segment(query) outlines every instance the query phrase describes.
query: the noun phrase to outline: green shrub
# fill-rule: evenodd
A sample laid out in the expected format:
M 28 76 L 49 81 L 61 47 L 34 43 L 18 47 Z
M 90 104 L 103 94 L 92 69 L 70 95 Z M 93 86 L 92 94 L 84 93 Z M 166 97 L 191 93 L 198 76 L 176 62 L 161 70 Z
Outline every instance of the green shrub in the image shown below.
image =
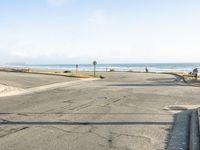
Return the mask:
M 71 73 L 71 71 L 67 70 L 65 70 L 64 73 Z
M 116 70 L 114 69 L 110 69 L 110 72 L 114 72 Z
M 100 76 L 99 75 L 100 79 L 104 79 L 105 77 L 101 75 Z

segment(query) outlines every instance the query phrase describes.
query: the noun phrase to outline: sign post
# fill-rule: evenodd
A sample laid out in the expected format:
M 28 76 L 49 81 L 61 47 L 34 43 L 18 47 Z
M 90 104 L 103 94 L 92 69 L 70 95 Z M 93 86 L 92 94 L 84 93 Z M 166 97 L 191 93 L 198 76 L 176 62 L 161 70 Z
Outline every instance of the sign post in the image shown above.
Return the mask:
M 76 64 L 76 75 L 78 72 L 78 64 Z
M 96 75 L 96 69 L 97 61 L 93 61 L 94 71 L 94 78 Z

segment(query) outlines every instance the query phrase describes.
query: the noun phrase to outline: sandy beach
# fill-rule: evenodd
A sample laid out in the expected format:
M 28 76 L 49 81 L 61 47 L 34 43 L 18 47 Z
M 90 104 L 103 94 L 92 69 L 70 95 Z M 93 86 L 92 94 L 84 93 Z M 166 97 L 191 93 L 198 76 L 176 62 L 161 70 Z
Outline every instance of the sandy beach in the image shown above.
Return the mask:
M 4 96 L 13 95 L 11 94 L 16 94 L 21 91 L 23 90 L 23 89 L 10 86 L 8 86 L 0 84 L 0 97 Z
M 44 149 L 53 150 L 57 149 L 82 150 L 109 150 L 113 149 L 122 150 L 134 149 L 139 150 L 144 150 L 167 149 L 171 135 L 173 131 L 173 126 L 176 122 L 176 114 L 188 108 L 195 108 L 199 103 L 199 85 L 193 86 L 183 82 L 177 82 L 175 76 L 168 74 L 121 72 L 97 72 L 105 77 L 105 79 L 90 80 L 49 75 L 8 72 L 0 72 L 0 104 L 0 144 L 2 150 L 35 150 Z M 83 72 L 80 74 L 89 74 L 92 72 Z M 24 93 L 20 94 L 21 91 L 30 91 Z M 9 95 L 9 92 L 18 93 Z

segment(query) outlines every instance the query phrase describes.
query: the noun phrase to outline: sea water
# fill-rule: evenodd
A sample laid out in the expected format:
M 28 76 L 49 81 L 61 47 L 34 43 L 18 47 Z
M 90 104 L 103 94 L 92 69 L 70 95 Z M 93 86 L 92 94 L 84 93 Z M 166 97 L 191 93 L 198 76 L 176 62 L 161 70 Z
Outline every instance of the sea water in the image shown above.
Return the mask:
M 110 69 L 114 69 L 116 71 L 145 71 L 145 66 L 147 66 L 149 70 L 149 71 L 158 72 L 165 72 L 178 71 L 182 71 L 193 72 L 191 71 L 195 68 L 200 68 L 200 63 L 137 63 L 139 64 L 133 63 L 129 63 L 131 64 L 97 64 L 96 66 L 96 70 L 99 71 L 110 71 Z M 58 69 L 71 70 L 75 70 L 76 68 L 76 64 L 24 64 L 22 65 L 15 65 L 15 67 L 37 68 Z M 78 69 L 81 70 L 85 71 L 89 71 L 93 70 L 94 66 L 91 64 L 78 64 Z

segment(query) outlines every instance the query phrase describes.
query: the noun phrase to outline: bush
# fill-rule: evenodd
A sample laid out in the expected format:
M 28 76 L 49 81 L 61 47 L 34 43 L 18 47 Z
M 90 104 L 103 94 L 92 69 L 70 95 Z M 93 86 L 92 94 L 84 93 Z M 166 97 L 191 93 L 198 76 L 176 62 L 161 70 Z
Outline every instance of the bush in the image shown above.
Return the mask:
M 65 70 L 64 73 L 71 73 L 71 71 L 67 70 Z
M 105 77 L 101 75 L 100 76 L 99 75 L 100 79 L 104 79 Z
M 116 70 L 114 69 L 110 69 L 110 72 L 114 72 Z

